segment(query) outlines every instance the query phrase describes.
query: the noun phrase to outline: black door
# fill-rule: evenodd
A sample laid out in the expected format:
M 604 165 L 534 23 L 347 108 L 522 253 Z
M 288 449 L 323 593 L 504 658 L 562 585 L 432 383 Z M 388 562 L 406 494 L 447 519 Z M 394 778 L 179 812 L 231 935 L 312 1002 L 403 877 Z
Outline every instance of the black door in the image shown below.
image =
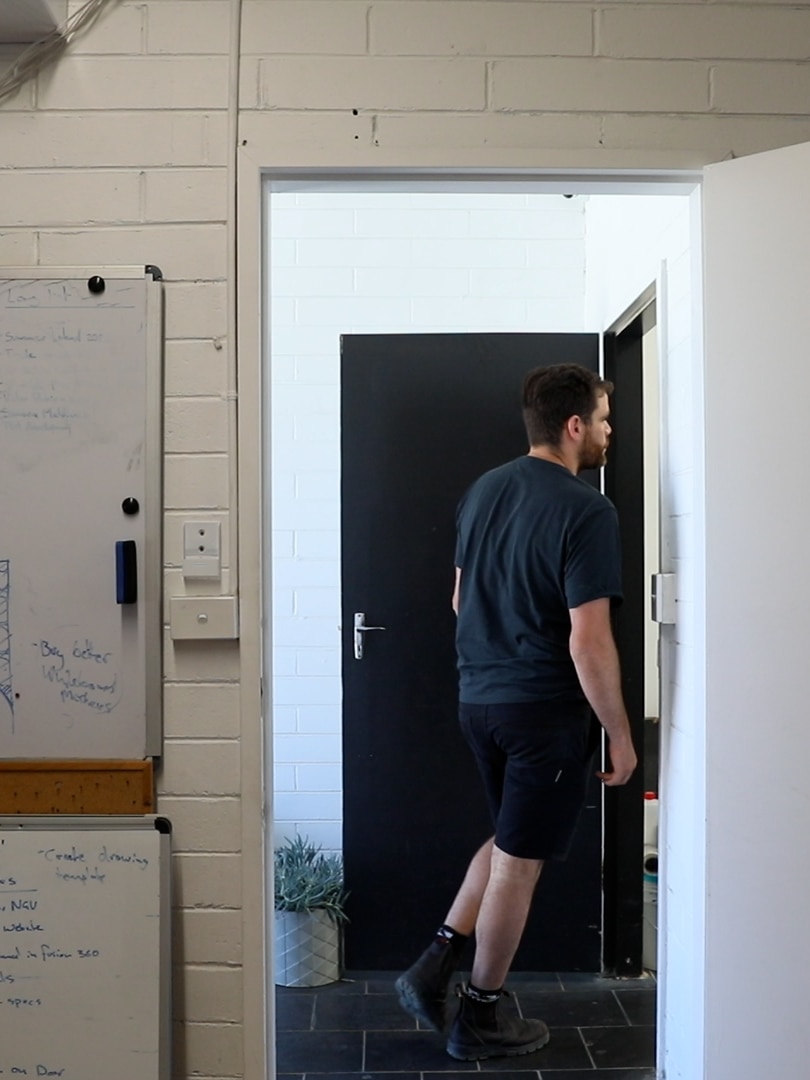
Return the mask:
M 446 913 L 470 856 L 491 831 L 475 767 L 458 728 L 453 615 L 450 604 L 454 574 L 454 511 L 459 497 L 479 473 L 527 451 L 519 401 L 524 373 L 539 365 L 574 360 L 595 371 L 598 365 L 598 337 L 594 334 L 347 335 L 342 338 L 342 521 L 344 856 L 350 916 L 346 937 L 346 966 L 350 969 L 391 970 L 409 965 Z M 525 937 L 513 967 L 518 970 L 600 970 L 602 794 L 595 780 L 568 862 L 546 866 Z M 363 612 L 366 624 L 386 628 L 364 634 L 364 659 L 354 659 L 352 626 L 356 612 Z

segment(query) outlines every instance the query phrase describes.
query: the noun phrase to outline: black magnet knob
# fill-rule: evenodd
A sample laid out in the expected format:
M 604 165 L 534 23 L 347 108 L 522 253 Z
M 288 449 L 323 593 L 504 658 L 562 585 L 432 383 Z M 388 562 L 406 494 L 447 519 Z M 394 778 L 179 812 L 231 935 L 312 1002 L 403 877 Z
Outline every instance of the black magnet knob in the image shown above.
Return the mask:
M 140 508 L 138 500 L 134 498 L 128 497 L 122 501 L 122 510 L 127 515 L 134 515 L 138 513 Z
M 94 274 L 88 281 L 88 288 L 91 293 L 96 294 L 100 294 L 104 292 L 106 287 L 106 283 L 103 277 Z

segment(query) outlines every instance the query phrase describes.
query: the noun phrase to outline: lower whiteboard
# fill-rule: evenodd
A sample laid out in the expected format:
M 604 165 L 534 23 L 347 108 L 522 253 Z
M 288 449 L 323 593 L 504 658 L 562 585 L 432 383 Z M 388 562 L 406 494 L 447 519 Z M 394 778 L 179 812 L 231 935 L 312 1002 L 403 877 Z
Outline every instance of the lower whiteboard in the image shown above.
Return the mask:
M 0 817 L 0 1076 L 60 1077 L 64 1080 L 168 1080 L 171 1073 L 170 1026 L 170 824 L 161 817 L 42 817 Z

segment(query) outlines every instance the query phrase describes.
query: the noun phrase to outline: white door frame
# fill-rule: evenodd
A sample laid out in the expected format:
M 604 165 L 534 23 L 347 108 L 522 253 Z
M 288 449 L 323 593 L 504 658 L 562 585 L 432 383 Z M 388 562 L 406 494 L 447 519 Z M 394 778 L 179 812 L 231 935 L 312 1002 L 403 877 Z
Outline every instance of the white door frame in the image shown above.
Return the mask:
M 237 282 L 232 284 L 237 296 L 239 414 L 238 437 L 238 527 L 242 627 L 262 627 L 262 635 L 242 635 L 240 654 L 242 806 L 242 852 L 263 852 L 263 859 L 242 858 L 244 1061 L 246 1080 L 275 1077 L 273 984 L 271 956 L 273 906 L 268 876 L 272 869 L 272 797 L 271 596 L 270 575 L 261 573 L 270 548 L 262 526 L 267 519 L 269 483 L 262 466 L 268 458 L 269 381 L 263 375 L 267 346 L 266 313 L 270 295 L 264 269 L 265 251 L 264 190 L 269 182 L 277 191 L 292 183 L 300 190 L 302 182 L 363 185 L 377 182 L 382 190 L 412 190 L 416 184 L 429 181 L 447 191 L 475 185 L 480 189 L 585 194 L 693 194 L 693 221 L 699 222 L 700 171 L 665 171 L 427 169 L 287 168 L 275 165 L 279 147 L 255 141 L 239 148 L 237 198 Z M 666 998 L 665 921 L 659 932 L 659 953 L 664 956 L 659 1004 L 659 1064 L 666 1060 L 667 1029 L 664 1005 Z M 694 386 L 703 385 L 702 334 L 695 332 L 691 355 Z M 695 942 L 694 971 L 702 976 L 703 940 Z M 696 444 L 703 444 L 703 416 L 700 407 L 694 418 Z M 693 285 L 695 311 L 700 312 L 701 276 L 696 273 Z M 698 609 L 704 593 L 701 566 L 696 568 Z M 691 1029 L 689 1041 L 702 1049 L 704 1032 Z M 696 716 L 705 720 L 705 698 L 694 702 Z M 703 475 L 700 471 L 694 504 L 701 505 Z M 699 251 L 700 226 L 696 223 L 693 240 L 696 256 Z M 699 849 L 701 837 L 692 837 Z

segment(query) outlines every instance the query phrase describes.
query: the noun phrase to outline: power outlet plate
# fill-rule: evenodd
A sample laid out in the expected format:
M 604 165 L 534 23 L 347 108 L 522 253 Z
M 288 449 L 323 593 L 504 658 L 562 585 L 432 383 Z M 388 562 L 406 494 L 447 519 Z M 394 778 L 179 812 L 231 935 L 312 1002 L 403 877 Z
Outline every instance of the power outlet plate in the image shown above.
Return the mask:
M 221 523 L 217 521 L 188 521 L 183 523 L 183 576 L 187 579 L 215 579 L 221 577 Z

